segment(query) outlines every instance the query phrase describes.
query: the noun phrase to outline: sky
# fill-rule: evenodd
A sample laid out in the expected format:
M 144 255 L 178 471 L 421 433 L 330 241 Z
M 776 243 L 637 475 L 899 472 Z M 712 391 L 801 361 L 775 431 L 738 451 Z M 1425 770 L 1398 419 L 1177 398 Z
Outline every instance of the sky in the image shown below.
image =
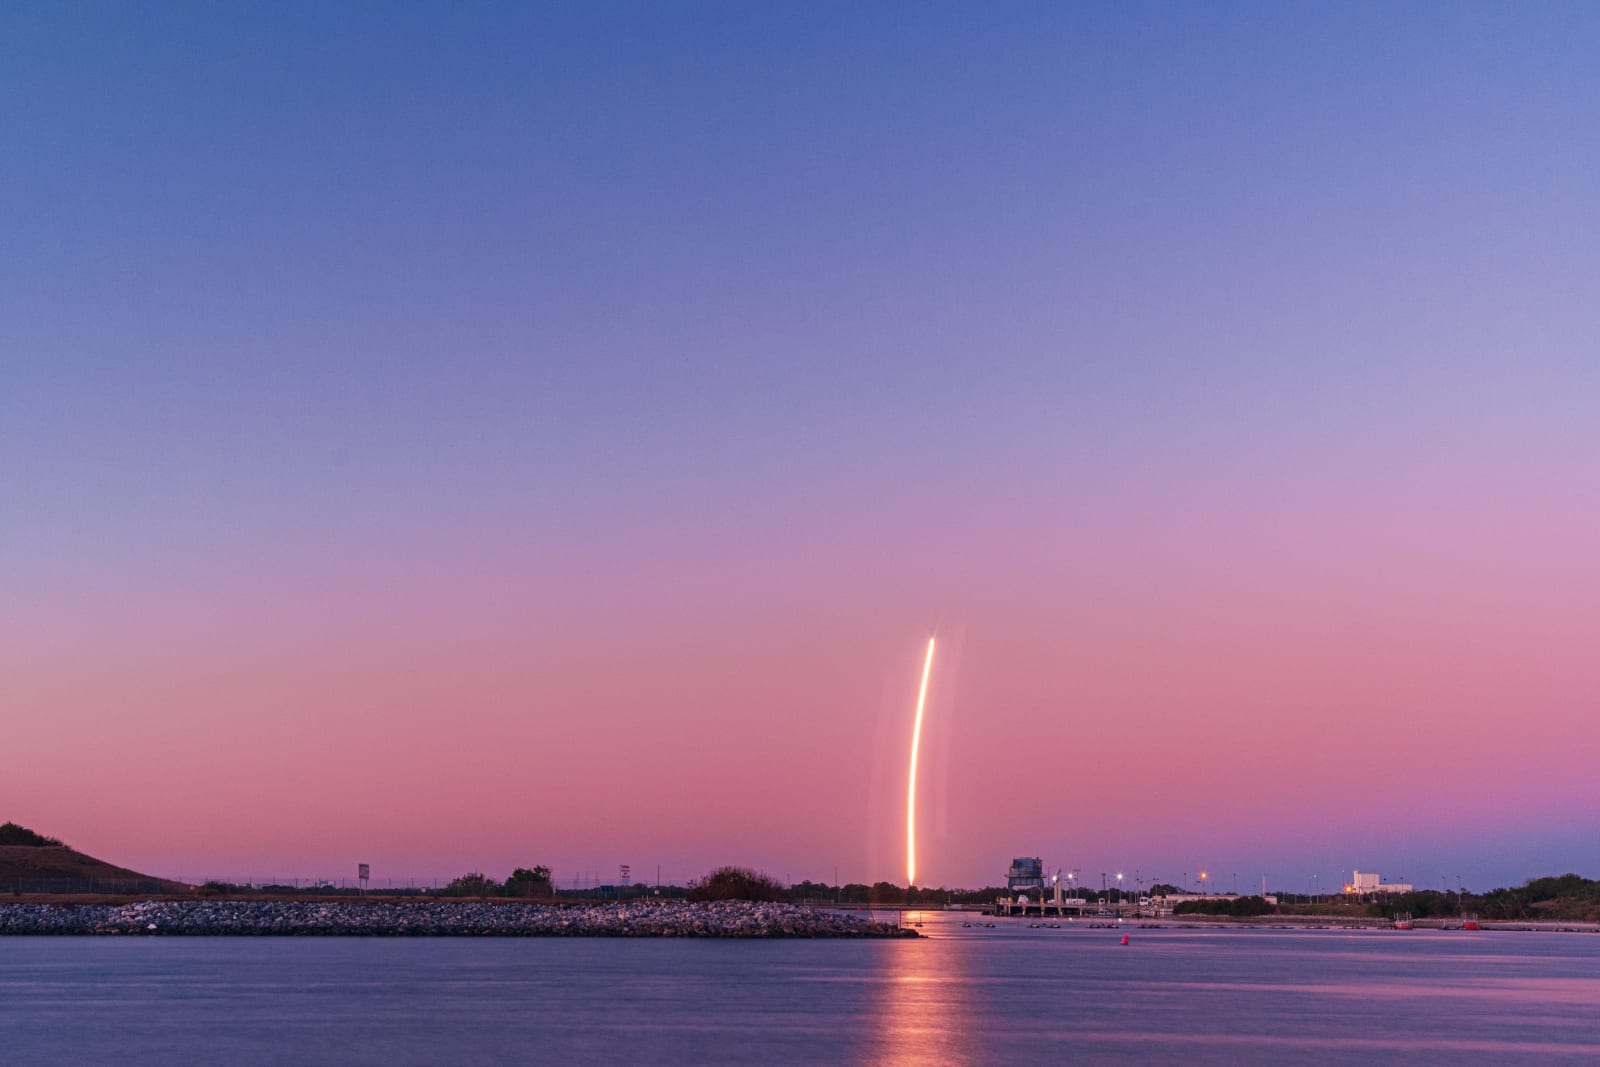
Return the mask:
M 907 753 L 924 642 L 938 634 L 919 780 L 919 883 L 995 885 L 1014 855 L 1094 876 L 1336 886 L 1354 866 L 1396 880 L 1486 888 L 1568 870 L 1600 878 L 1600 656 L 1600 196 L 1600 10 L 1589 4 L 23 4 L 0 7 L 0 814 L 142 872 L 185 877 L 441 877 L 545 863 L 559 881 L 686 880 L 733 862 L 795 881 L 903 881 Z

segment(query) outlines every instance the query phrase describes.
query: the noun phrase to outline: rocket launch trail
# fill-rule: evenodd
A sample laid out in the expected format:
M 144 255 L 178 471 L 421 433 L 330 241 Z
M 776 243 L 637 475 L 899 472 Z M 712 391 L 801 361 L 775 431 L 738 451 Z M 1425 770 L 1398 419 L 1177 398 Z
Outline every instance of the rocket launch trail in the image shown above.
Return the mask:
M 907 886 L 914 885 L 916 877 L 916 832 L 915 828 L 918 757 L 924 712 L 935 647 L 935 638 L 929 637 L 918 697 L 911 743 L 908 783 L 907 826 Z

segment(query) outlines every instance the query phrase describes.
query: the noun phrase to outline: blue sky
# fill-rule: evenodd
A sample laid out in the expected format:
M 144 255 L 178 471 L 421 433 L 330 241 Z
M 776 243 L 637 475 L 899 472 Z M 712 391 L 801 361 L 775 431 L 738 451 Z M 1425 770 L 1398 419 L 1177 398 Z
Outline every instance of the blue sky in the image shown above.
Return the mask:
M 1364 604 L 1403 636 L 1430 625 L 1426 602 L 1521 588 L 1520 610 L 1573 627 L 1595 615 L 1596 573 L 1583 547 L 1600 522 L 1595 472 L 1600 197 L 1600 11 L 1588 4 L 498 4 L 14 4 L 0 10 L 0 562 L 19 658 L 112 656 L 105 634 L 71 625 L 37 638 L 38 617 L 205 601 L 245 579 L 282 627 L 242 640 L 246 652 L 295 630 L 304 589 L 324 589 L 319 611 L 356 612 L 339 574 L 395 590 L 398 616 L 426 619 L 473 564 L 570 605 L 585 595 L 647 620 L 659 609 L 639 588 L 707 589 L 692 609 L 707 628 L 790 637 L 748 600 L 856 602 L 882 628 L 927 576 L 908 615 L 957 614 L 975 634 L 1065 603 L 1093 611 L 1113 573 L 1169 590 L 1233 582 L 1246 606 L 1321 579 L 1321 566 L 1404 593 L 1402 605 Z M 1527 677 L 1563 723 L 1583 706 L 1585 670 L 1575 650 L 1548 677 Z M 40 717 L 62 712 L 44 673 L 25 702 Z M 648 653 L 649 638 L 621 632 L 592 638 Z M 1307 592 L 1296 610 L 1320 618 L 1333 594 Z M 1353 770 L 1334 761 L 1314 786 L 1330 791 Z M 1489 746 L 1492 708 L 1466 716 Z M 1038 692 L 1071 688 L 1039 663 Z M 1592 841 L 1574 822 L 1558 841 Z

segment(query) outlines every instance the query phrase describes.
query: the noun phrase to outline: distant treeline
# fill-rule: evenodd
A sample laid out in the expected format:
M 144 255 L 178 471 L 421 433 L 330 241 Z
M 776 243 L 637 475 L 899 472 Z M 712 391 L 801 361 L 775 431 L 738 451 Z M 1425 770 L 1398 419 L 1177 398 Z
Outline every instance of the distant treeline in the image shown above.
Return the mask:
M 903 887 L 883 880 L 872 884 L 852 883 L 838 885 L 805 881 L 790 887 L 790 899 L 797 902 L 828 902 L 893 906 L 939 907 L 948 904 L 991 904 L 998 897 L 1006 895 L 1005 887 L 988 887 L 981 889 L 960 889 Z
M 787 887 L 763 873 L 736 866 L 720 867 L 686 886 L 618 886 L 557 890 L 549 866 L 516 867 L 503 881 L 472 871 L 437 889 L 380 890 L 442 896 L 541 899 L 585 899 L 648 896 L 712 900 L 735 899 L 935 908 L 949 904 L 988 904 L 1009 893 L 1004 887 L 990 886 L 979 889 L 903 887 L 887 881 L 834 885 L 806 880 Z M 1353 900 L 1342 895 L 1306 896 L 1278 894 L 1278 914 L 1326 912 L 1329 907 L 1354 908 L 1377 918 L 1404 911 L 1417 918 L 1450 918 L 1473 914 L 1488 920 L 1600 921 L 1600 881 L 1570 873 L 1530 880 L 1520 886 L 1496 889 L 1480 894 L 1430 890 Z M 68 885 L 162 883 L 109 866 L 110 874 L 67 877 L 42 876 L 27 870 L 11 880 L 10 891 L 50 892 L 47 882 Z M 1174 913 L 1253 916 L 1271 913 L 1273 906 L 1260 896 L 1179 902 Z M 351 886 L 236 885 L 213 880 L 201 889 L 210 893 L 251 893 L 360 892 Z M 9 821 L 0 825 L 0 846 L 60 848 L 64 842 Z M 1064 890 L 1065 895 L 1104 899 L 1113 904 L 1133 898 L 1133 894 L 1109 887 L 1099 893 L 1080 884 Z M 1177 886 L 1158 883 L 1150 887 L 1149 895 L 1159 897 L 1182 892 Z M 72 888 L 71 892 L 95 892 L 94 888 Z
M 1600 882 L 1570 874 L 1533 879 L 1520 886 L 1494 889 L 1480 894 L 1448 890 L 1420 890 L 1402 894 L 1363 898 L 1358 905 L 1366 915 L 1384 917 L 1399 913 L 1409 913 L 1415 918 L 1437 918 L 1450 919 L 1473 915 L 1486 920 L 1517 921 L 1600 921 Z M 1286 898 L 1284 910 L 1327 910 L 1327 903 L 1291 905 Z M 1341 897 L 1332 900 L 1342 904 Z
M 1570 873 L 1565 875 L 1533 879 L 1520 887 L 1497 889 L 1483 895 L 1478 909 L 1483 918 L 1512 920 L 1542 918 L 1556 920 L 1592 921 L 1600 920 L 1600 881 L 1588 879 Z
M 1175 904 L 1172 910 L 1175 915 L 1196 914 L 1223 915 L 1241 917 L 1252 917 L 1275 913 L 1275 906 L 1260 896 L 1246 896 L 1244 897 L 1219 897 L 1215 899 L 1202 899 L 1182 901 Z
M 807 880 L 786 887 L 766 874 L 735 866 L 721 867 L 686 885 L 601 886 L 585 889 L 556 889 L 548 867 L 517 868 L 503 881 L 475 871 L 433 888 L 381 889 L 381 893 L 469 898 L 512 898 L 572 901 L 644 897 L 718 900 L 784 901 L 825 905 L 832 903 L 889 907 L 941 907 L 948 904 L 986 905 L 1008 894 L 1004 886 L 964 889 L 904 887 L 886 881 L 835 885 Z M 1478 916 L 1489 921 L 1600 921 L 1600 882 L 1571 874 L 1532 880 L 1519 887 L 1497 889 L 1481 894 L 1428 890 L 1359 900 L 1339 894 L 1317 898 L 1281 894 L 1277 906 L 1260 896 L 1220 896 L 1176 902 L 1174 914 L 1234 916 L 1341 914 L 1385 918 L 1404 911 L 1419 919 Z M 359 890 L 352 886 L 235 885 L 209 881 L 201 891 L 212 894 L 259 893 L 355 895 Z M 1090 901 L 1102 896 L 1111 904 L 1133 900 L 1136 894 L 1108 889 L 1103 893 L 1087 892 Z M 1150 894 L 1158 898 L 1177 891 L 1174 886 L 1155 886 Z

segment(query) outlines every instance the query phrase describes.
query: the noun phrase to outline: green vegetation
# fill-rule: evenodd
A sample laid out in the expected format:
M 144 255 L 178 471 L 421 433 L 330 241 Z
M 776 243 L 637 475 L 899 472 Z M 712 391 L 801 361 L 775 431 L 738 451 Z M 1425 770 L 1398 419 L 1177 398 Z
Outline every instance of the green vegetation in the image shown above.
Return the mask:
M 63 842 L 58 839 L 39 834 L 15 823 L 9 821 L 0 825 L 0 846 L 51 847 L 63 847 Z
M 550 868 L 541 865 L 530 868 L 516 868 L 506 880 L 503 888 L 506 896 L 547 899 L 553 896 L 553 888 Z
M 443 895 L 475 897 L 499 896 L 502 891 L 502 884 L 480 872 L 471 872 L 453 880 L 441 891 Z
M 1366 905 L 1366 913 L 1373 916 L 1386 918 L 1399 913 L 1406 913 L 1418 919 L 1456 917 L 1462 913 L 1461 899 L 1459 894 L 1425 890 L 1403 894 L 1387 896 Z
M 692 883 L 689 888 L 688 900 L 700 901 L 742 900 L 768 902 L 783 902 L 789 900 L 789 893 L 773 879 L 748 868 L 725 866 L 712 871 L 704 878 Z
M 480 872 L 471 872 L 455 879 L 440 891 L 440 895 L 467 897 L 512 897 L 550 899 L 555 895 L 550 867 L 538 865 L 530 868 L 515 868 L 503 883 Z
M 807 881 L 790 886 L 789 899 L 795 902 L 820 904 L 835 903 L 864 904 L 932 908 L 952 904 L 989 904 L 1007 891 L 1002 887 L 988 887 L 978 890 L 938 888 L 902 887 L 883 880 L 872 885 L 853 883 L 837 886 Z
M 1181 901 L 1173 907 L 1173 915 L 1196 914 L 1224 915 L 1239 917 L 1250 917 L 1271 914 L 1275 911 L 1274 906 L 1260 896 L 1248 896 L 1226 899 Z
M 1600 921 L 1600 882 L 1569 873 L 1564 875 L 1529 880 L 1522 887 L 1497 889 L 1483 895 L 1479 913 L 1484 919 L 1571 921 Z

